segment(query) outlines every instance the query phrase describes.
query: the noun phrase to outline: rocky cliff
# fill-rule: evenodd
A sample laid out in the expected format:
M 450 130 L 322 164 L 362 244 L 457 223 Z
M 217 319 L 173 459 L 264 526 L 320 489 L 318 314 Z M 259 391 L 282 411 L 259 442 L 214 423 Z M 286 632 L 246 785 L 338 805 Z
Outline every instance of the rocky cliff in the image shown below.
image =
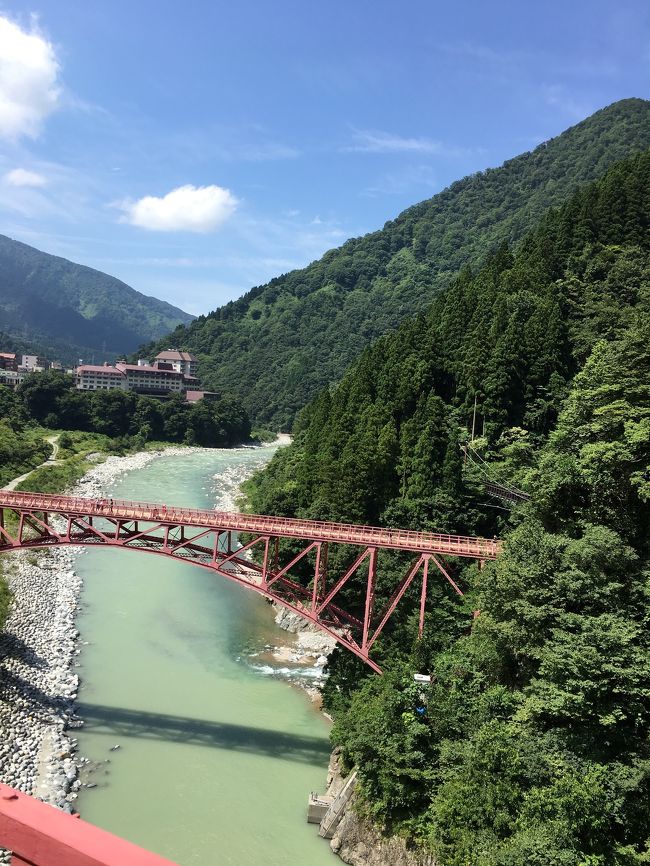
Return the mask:
M 348 804 L 330 844 L 333 852 L 337 854 L 342 861 L 353 866 L 436 866 L 436 862 L 432 855 L 424 853 L 410 845 L 401 837 L 383 835 L 379 829 L 359 814 L 357 807 L 357 795 L 354 793 Z M 343 787 L 345 780 L 341 773 L 338 749 L 332 753 L 328 771 L 328 794 L 335 797 Z

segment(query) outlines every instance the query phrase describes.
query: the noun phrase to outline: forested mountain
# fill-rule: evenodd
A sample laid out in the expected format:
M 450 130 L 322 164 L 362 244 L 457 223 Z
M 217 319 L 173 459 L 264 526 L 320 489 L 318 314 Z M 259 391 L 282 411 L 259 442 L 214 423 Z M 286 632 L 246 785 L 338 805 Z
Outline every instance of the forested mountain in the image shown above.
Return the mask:
M 549 212 L 513 250 L 504 244 L 476 271 L 466 267 L 428 309 L 367 349 L 337 387 L 324 390 L 297 419 L 294 444 L 278 452 L 267 469 L 247 484 L 250 510 L 293 516 L 354 521 L 504 537 L 504 553 L 482 570 L 458 562 L 452 567 L 466 594 L 461 605 L 441 583 L 429 592 L 424 639 L 416 640 L 419 587 L 410 589 L 376 648 L 385 676 L 371 676 L 353 656 L 334 651 L 324 700 L 335 715 L 334 739 L 348 764 L 357 766 L 363 808 L 381 827 L 407 836 L 432 853 L 439 866 L 639 866 L 648 862 L 650 834 L 650 654 L 648 590 L 650 575 L 650 151 L 612 167 L 603 179 L 578 191 L 564 207 Z M 527 490 L 531 501 L 509 508 L 482 489 L 487 478 Z M 378 572 L 393 578 L 378 585 L 377 611 L 407 566 L 402 556 L 384 553 Z M 424 690 L 413 682 L 414 671 L 430 672 L 433 683 Z M 478 432 L 465 466 L 461 446 L 469 440 L 473 423 Z M 346 588 L 345 608 L 354 612 L 355 590 Z M 348 561 L 332 562 L 333 574 Z
M 402 321 L 428 306 L 436 295 L 463 266 L 476 267 L 503 242 L 513 243 L 533 227 L 548 207 L 561 205 L 581 184 L 602 176 L 610 165 L 650 146 L 650 102 L 630 98 L 607 107 L 543 145 L 502 165 L 461 180 L 436 196 L 410 208 L 380 230 L 328 252 L 319 261 L 271 281 L 173 334 L 172 343 L 199 354 L 201 379 L 217 390 L 225 388 L 241 395 L 253 419 L 286 426 L 322 386 L 339 380 L 349 365 L 374 338 L 393 331 Z
M 143 295 L 119 280 L 101 272 L 40 251 L 32 247 L 0 235 L 0 330 L 13 339 L 18 350 L 35 350 L 49 357 L 71 363 L 80 359 L 99 361 L 132 352 L 143 342 L 162 337 L 178 325 L 190 322 L 193 317 L 163 301 Z

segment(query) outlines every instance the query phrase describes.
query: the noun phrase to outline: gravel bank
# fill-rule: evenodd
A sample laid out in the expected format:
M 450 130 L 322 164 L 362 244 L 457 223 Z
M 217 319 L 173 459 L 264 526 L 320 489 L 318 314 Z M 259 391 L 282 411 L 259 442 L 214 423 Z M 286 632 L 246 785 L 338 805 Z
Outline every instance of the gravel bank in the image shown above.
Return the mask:
M 2 557 L 2 566 L 14 596 L 13 606 L 0 642 L 0 780 L 71 813 L 81 784 L 78 773 L 86 760 L 77 754 L 77 743 L 73 732 L 83 723 L 75 717 L 75 703 L 79 681 L 76 673 L 79 635 L 75 625 L 81 581 L 74 571 L 74 562 L 84 549 L 63 547 L 10 553 Z M 74 495 L 95 498 L 109 495 L 111 487 L 121 475 L 143 467 L 160 456 L 205 451 L 201 448 L 171 447 L 163 451 L 143 452 L 125 457 L 110 457 L 90 470 L 70 492 Z M 286 650 L 300 655 L 302 664 L 323 663 L 332 646 L 326 636 L 303 630 L 305 622 L 279 611 L 277 621 L 284 629 L 297 632 L 297 645 Z M 239 483 L 244 479 L 233 473 L 233 484 L 217 507 L 234 507 Z
M 78 635 L 75 620 L 81 583 L 73 567 L 80 550 L 64 547 L 45 550 L 10 553 L 2 557 L 2 566 L 15 598 L 4 634 L 0 635 L 0 780 L 71 813 L 79 789 L 78 770 L 84 759 L 77 759 L 74 728 L 80 726 L 74 715 L 79 676 L 75 673 Z M 162 454 L 184 454 L 205 449 L 171 447 L 163 451 L 139 453 L 125 457 L 110 457 L 89 471 L 70 493 L 91 498 L 105 496 L 110 486 L 123 474 L 144 466 Z

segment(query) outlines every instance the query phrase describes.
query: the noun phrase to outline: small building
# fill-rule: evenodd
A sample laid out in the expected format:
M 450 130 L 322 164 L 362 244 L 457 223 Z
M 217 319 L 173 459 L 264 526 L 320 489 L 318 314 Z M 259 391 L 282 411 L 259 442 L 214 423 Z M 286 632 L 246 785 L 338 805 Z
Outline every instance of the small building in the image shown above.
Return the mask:
M 198 368 L 198 361 L 195 356 L 188 352 L 180 351 L 173 349 L 169 349 L 158 353 L 154 361 L 154 365 L 168 365 L 176 371 L 192 377 L 196 376 Z
M 42 372 L 50 367 L 50 363 L 46 358 L 39 356 L 22 354 L 21 365 L 27 372 Z
M 0 384 L 4 385 L 10 388 L 15 388 L 22 383 L 28 374 L 24 369 L 20 368 L 17 370 L 6 369 L 0 368 Z
M 186 390 L 186 403 L 195 403 L 202 400 L 213 401 L 219 399 L 219 394 L 216 392 L 197 390 Z
M 0 370 L 17 371 L 18 367 L 18 362 L 15 353 L 10 353 L 0 352 Z
M 126 373 L 116 367 L 105 364 L 103 365 L 82 365 L 77 367 L 74 372 L 76 388 L 82 390 L 91 391 L 119 389 L 124 390 L 128 390 L 127 378 Z

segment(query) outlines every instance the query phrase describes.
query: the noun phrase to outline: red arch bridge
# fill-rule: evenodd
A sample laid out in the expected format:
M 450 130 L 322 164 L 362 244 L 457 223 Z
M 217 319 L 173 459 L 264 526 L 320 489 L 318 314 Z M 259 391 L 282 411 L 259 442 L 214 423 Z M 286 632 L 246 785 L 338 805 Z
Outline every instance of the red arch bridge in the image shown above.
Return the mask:
M 283 605 L 326 632 L 378 672 L 382 671 L 370 657 L 370 650 L 410 585 L 418 578 L 421 582 L 419 630 L 422 635 L 428 582 L 431 570 L 441 575 L 458 595 L 464 594 L 451 575 L 443 557 L 465 557 L 481 562 L 496 558 L 502 544 L 497 540 L 366 526 L 183 508 L 168 505 L 7 491 L 0 491 L 0 551 L 67 545 L 105 546 L 151 553 L 199 565 Z M 378 577 L 378 552 L 384 549 L 411 553 L 411 561 L 382 611 L 375 609 L 375 589 Z M 327 564 L 332 544 L 356 547 L 354 561 L 342 574 L 332 574 Z M 337 601 L 344 586 L 354 579 L 361 582 L 364 599 L 356 606 L 359 616 L 347 611 Z M 310 563 L 312 577 L 309 588 L 290 576 L 293 568 L 301 561 Z M 292 539 L 299 552 L 280 557 L 280 539 Z M 244 533 L 244 544 L 237 540 Z M 260 552 L 253 560 L 252 551 Z

